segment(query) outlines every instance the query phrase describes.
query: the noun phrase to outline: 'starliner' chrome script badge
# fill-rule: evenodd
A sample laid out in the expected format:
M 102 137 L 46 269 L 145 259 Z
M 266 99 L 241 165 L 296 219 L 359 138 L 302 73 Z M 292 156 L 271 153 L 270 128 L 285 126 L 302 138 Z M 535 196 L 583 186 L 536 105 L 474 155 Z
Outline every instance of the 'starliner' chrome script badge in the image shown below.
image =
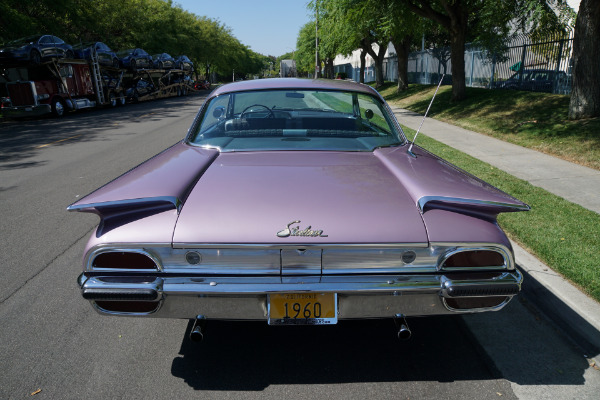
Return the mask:
M 287 237 L 293 236 L 314 237 L 328 237 L 328 235 L 324 235 L 322 230 L 312 230 L 310 224 L 306 229 L 301 230 L 299 226 L 292 227 L 293 224 L 298 224 L 302 221 L 294 221 L 288 224 L 286 229 L 277 232 L 277 236 L 282 238 Z

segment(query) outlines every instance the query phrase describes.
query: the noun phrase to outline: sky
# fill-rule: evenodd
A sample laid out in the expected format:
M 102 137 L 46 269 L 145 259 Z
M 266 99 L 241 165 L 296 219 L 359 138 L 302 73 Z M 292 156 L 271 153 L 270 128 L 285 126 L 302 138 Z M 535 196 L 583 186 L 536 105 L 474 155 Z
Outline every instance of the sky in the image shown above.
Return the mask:
M 200 16 L 204 16 L 220 22 L 230 28 L 233 34 L 241 43 L 250 47 L 253 51 L 265 55 L 279 56 L 295 50 L 297 37 L 301 27 L 311 19 L 308 13 L 307 6 L 308 0 L 216 0 L 211 1 L 201 0 L 173 0 L 173 4 L 178 4 L 183 9 Z

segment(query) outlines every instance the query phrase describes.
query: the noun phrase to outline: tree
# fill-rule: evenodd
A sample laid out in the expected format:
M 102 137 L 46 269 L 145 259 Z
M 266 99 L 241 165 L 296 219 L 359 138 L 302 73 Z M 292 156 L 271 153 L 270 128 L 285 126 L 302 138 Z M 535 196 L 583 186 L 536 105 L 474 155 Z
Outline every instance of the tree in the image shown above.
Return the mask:
M 466 88 L 464 52 L 467 40 L 482 45 L 490 50 L 490 54 L 494 54 L 494 50 L 502 47 L 503 43 L 515 26 L 520 26 L 523 30 L 531 32 L 537 29 L 545 30 L 548 26 L 565 26 L 564 16 L 557 16 L 555 9 L 564 9 L 565 0 L 453 0 L 403 0 L 407 7 L 416 14 L 428 19 L 438 24 L 447 31 L 450 43 L 452 74 L 452 100 L 460 100 L 466 97 Z
M 197 70 L 204 70 L 207 78 L 210 72 L 220 72 L 227 76 L 231 76 L 231 67 L 243 74 L 256 74 L 263 68 L 262 56 L 252 51 L 233 36 L 230 29 L 219 22 L 205 17 L 192 14 L 169 0 L 0 0 L 0 42 L 5 42 L 22 37 L 42 33 L 51 33 L 74 45 L 81 42 L 100 41 L 105 42 L 114 50 L 140 47 L 152 54 L 166 52 L 174 56 L 185 54 L 193 60 Z
M 594 0 L 582 0 L 579 7 L 579 12 L 576 21 L 573 54 L 573 84 L 569 107 L 569 119 L 576 119 L 600 116 L 600 81 L 597 76 L 600 59 L 600 1 Z
M 381 29 L 383 19 L 387 17 L 386 8 L 381 6 L 381 2 L 373 0 L 313 0 L 308 6 L 314 10 L 319 9 L 319 49 L 322 57 L 332 63 L 336 54 L 350 55 L 358 47 L 361 51 L 361 66 L 360 81 L 363 82 L 366 55 L 369 54 L 375 62 L 377 86 L 383 85 L 383 60 L 390 38 L 385 29 Z M 377 49 L 373 49 L 373 44 L 378 44 Z
M 465 68 L 464 54 L 467 35 L 469 28 L 469 19 L 470 13 L 477 14 L 481 9 L 483 2 L 475 0 L 471 1 L 467 0 L 456 0 L 452 1 L 446 0 L 405 0 L 405 3 L 411 11 L 424 18 L 427 18 L 439 24 L 449 33 L 451 45 L 452 83 L 452 100 L 462 100 L 465 96 L 466 91 Z
M 296 46 L 295 58 L 298 74 L 309 75 L 315 71 L 315 21 L 311 21 L 302 26 L 298 34 Z

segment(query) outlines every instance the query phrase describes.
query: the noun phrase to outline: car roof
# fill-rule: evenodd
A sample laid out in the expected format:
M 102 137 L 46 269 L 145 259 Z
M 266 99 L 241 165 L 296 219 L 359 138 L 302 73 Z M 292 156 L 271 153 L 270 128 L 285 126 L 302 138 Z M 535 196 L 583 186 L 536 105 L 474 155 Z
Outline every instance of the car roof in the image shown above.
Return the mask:
M 259 79 L 243 81 L 226 84 L 214 90 L 211 97 L 226 93 L 259 90 L 280 89 L 287 89 L 308 90 L 312 89 L 340 91 L 351 91 L 363 93 L 375 96 L 381 98 L 378 92 L 370 86 L 347 80 L 313 79 L 287 78 L 273 78 L 269 79 Z

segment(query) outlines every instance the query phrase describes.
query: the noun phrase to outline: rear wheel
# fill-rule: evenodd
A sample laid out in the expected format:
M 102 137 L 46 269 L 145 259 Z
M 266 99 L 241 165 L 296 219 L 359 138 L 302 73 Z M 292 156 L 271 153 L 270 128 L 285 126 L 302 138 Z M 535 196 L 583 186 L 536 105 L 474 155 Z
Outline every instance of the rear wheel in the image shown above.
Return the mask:
M 108 95 L 109 101 L 109 106 L 113 108 L 117 106 L 117 99 L 114 93 L 114 92 L 110 91 Z
M 51 110 L 53 115 L 58 118 L 63 117 L 66 112 L 66 106 L 63 99 L 59 97 L 54 97 L 51 104 Z

